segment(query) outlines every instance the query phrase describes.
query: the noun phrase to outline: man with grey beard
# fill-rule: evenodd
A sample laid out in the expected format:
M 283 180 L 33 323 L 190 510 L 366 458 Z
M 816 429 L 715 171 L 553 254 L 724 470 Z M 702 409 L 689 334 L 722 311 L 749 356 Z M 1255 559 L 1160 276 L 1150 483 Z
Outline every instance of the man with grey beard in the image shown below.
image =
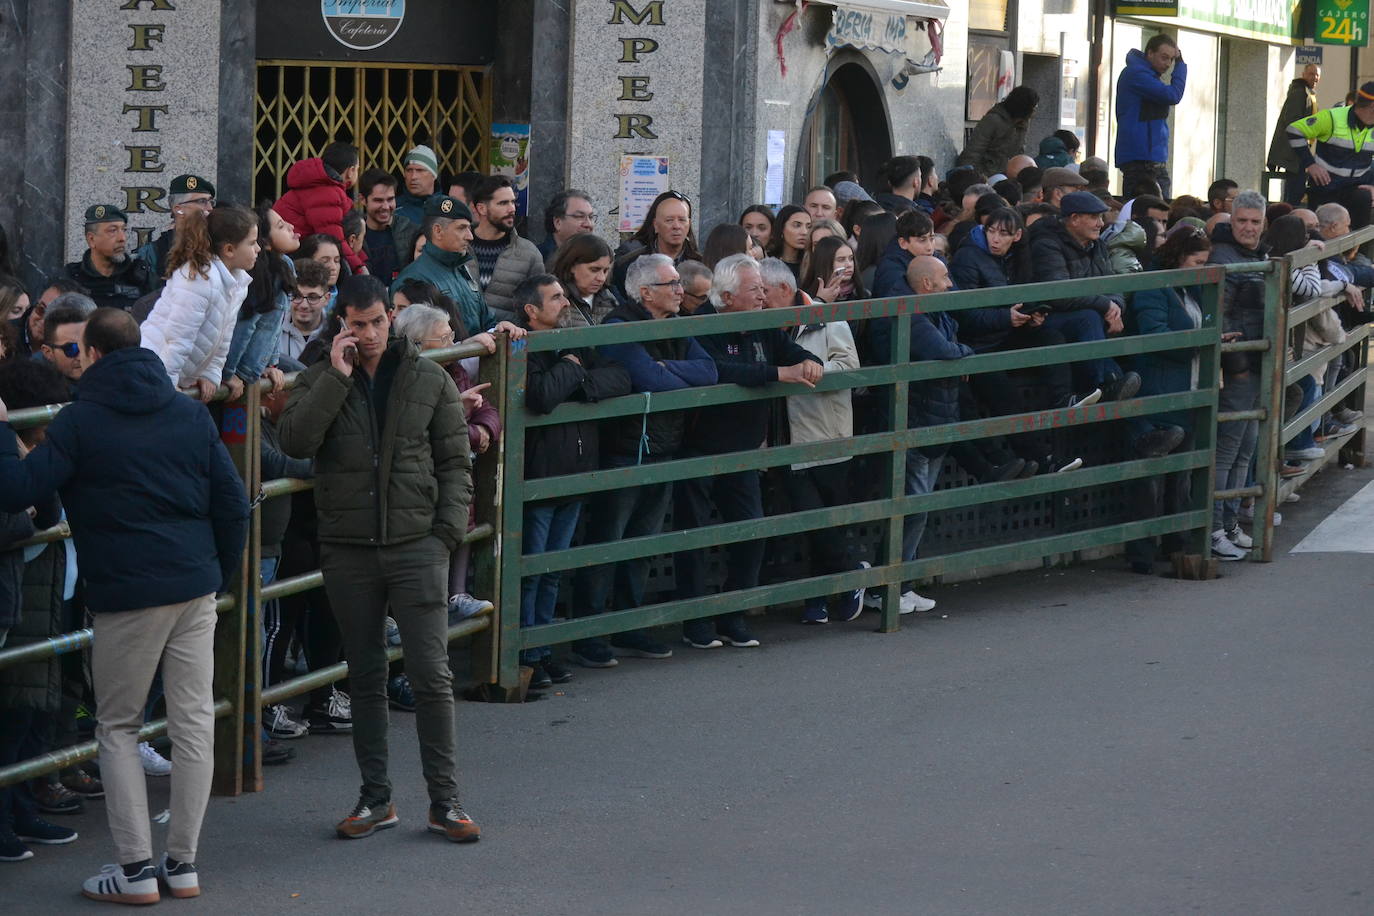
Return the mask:
M 116 307 L 128 312 L 139 298 L 153 289 L 154 277 L 145 262 L 127 254 L 127 215 L 112 204 L 96 204 L 86 209 L 84 232 L 88 247 L 80 260 L 66 265 L 65 270 L 68 277 L 85 287 L 98 307 Z

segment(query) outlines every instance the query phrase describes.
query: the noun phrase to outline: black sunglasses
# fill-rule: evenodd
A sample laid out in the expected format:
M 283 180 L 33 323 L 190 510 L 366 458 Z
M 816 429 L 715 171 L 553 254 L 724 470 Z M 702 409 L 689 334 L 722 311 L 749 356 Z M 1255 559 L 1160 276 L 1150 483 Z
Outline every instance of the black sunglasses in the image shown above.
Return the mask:
M 76 342 L 69 342 L 58 345 L 49 345 L 55 350 L 62 353 L 68 358 L 74 359 L 80 354 L 80 345 Z

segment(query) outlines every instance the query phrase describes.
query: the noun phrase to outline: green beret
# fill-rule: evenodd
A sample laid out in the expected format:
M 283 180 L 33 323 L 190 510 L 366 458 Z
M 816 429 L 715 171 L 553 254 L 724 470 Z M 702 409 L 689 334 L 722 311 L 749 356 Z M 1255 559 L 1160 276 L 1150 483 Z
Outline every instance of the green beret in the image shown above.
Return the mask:
M 175 195 L 194 193 L 204 193 L 214 197 L 216 192 L 213 185 L 210 181 L 195 175 L 185 174 L 173 178 L 169 186 L 169 193 Z
M 128 222 L 128 216 L 116 206 L 111 204 L 99 204 L 88 207 L 85 213 L 85 223 L 113 222 Z
M 423 212 L 426 218 L 462 219 L 471 222 L 473 218 L 470 210 L 463 202 L 447 195 L 441 194 L 432 195 L 425 203 Z

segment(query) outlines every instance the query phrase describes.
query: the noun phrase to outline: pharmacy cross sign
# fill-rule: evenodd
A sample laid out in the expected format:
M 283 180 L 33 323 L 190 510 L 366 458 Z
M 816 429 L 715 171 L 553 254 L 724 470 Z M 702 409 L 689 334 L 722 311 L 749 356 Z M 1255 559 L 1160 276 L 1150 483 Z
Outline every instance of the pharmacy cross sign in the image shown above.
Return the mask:
M 1314 25 L 1315 41 L 1319 44 L 1326 44 L 1361 47 L 1367 45 L 1369 34 L 1369 16 L 1370 0 L 1316 0 Z

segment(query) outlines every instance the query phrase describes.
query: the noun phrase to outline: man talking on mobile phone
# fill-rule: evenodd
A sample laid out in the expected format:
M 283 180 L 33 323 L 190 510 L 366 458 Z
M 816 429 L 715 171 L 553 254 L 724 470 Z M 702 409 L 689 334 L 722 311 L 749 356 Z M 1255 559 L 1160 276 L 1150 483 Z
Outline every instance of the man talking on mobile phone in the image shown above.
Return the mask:
M 295 458 L 315 458 L 316 502 L 324 584 L 344 638 L 353 710 L 353 743 L 362 778 L 359 801 L 335 829 L 342 838 L 362 838 L 399 822 L 387 770 L 387 661 L 383 622 L 388 611 L 398 624 L 406 651 L 406 671 L 415 692 L 422 768 L 430 799 L 427 829 L 455 842 L 477 841 L 481 831 L 459 802 L 456 778 L 453 693 L 448 658 L 447 590 L 449 559 L 465 533 L 472 487 L 467 428 L 458 392 L 450 376 L 436 363 L 422 358 L 410 340 L 390 337 L 386 287 L 374 277 L 355 276 L 340 283 L 334 311 L 341 324 L 326 360 L 320 360 L 298 377 L 278 426 L 282 451 Z

